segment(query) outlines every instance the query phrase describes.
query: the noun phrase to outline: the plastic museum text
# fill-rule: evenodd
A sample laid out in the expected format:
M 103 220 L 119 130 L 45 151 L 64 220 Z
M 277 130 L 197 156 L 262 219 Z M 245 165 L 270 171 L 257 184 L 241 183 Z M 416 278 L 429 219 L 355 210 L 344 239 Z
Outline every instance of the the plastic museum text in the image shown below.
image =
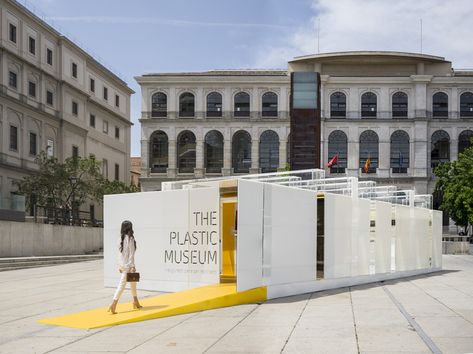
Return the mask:
M 219 238 L 217 230 L 218 224 L 217 211 L 193 211 L 191 219 L 192 225 L 192 229 L 184 232 L 178 231 L 171 231 L 169 234 L 169 244 L 171 249 L 164 250 L 164 262 L 167 264 L 217 264 L 217 250 L 209 250 L 209 248 L 215 248 L 218 244 Z

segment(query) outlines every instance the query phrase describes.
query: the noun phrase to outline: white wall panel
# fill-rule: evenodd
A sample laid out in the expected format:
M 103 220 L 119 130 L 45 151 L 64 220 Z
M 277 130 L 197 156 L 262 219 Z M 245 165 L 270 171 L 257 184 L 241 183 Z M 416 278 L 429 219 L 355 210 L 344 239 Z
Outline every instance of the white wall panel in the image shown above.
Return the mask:
M 264 184 L 252 181 L 238 180 L 238 211 L 237 252 L 237 290 L 240 291 L 259 287 L 263 285 L 262 271 L 263 221 L 263 200 Z
M 352 276 L 365 275 L 369 275 L 370 255 L 369 253 L 370 249 L 370 200 L 367 199 L 351 198 L 352 202 L 352 261 L 351 274 Z
M 422 208 L 414 208 L 414 219 L 411 221 L 414 223 L 415 231 L 413 235 L 416 243 L 416 269 L 430 268 L 430 260 L 432 248 L 431 239 L 430 214 L 430 210 Z
M 392 204 L 385 202 L 375 201 L 375 273 L 389 273 L 391 270 L 391 244 L 393 231 L 392 220 Z
M 395 228 L 396 250 L 396 271 L 403 271 L 416 269 L 416 260 L 415 256 L 417 252 L 417 244 L 414 238 L 414 228 L 412 220 L 414 216 L 414 208 L 407 206 L 399 205 L 395 205 L 395 211 L 396 223 Z
M 443 226 L 442 219 L 442 211 L 431 210 L 432 216 L 432 267 L 437 268 L 442 268 L 442 224 Z
M 351 276 L 352 252 L 352 214 L 353 210 L 352 205 L 352 198 L 340 195 L 332 194 L 325 194 L 325 232 L 324 237 L 325 241 L 324 256 L 324 278 L 328 279 Z
M 123 220 L 128 220 L 132 221 L 137 243 L 137 251 L 135 257 L 136 266 L 142 279 L 137 286 L 142 289 L 165 291 L 176 291 L 219 282 L 219 245 L 208 243 L 206 236 L 213 231 L 219 233 L 219 192 L 217 188 L 208 188 L 198 190 L 183 190 L 164 192 L 149 192 L 106 196 L 104 204 L 104 277 L 106 286 L 116 286 L 119 278 L 119 273 L 117 269 L 118 245 L 120 237 L 120 227 Z M 216 212 L 217 225 L 195 225 L 194 212 Z M 212 242 L 215 243 L 215 233 L 214 237 Z
M 290 188 L 276 185 L 266 184 L 264 188 L 264 222 L 263 245 L 263 279 L 265 285 L 307 281 L 316 279 L 316 237 L 317 203 L 316 193 L 312 191 Z

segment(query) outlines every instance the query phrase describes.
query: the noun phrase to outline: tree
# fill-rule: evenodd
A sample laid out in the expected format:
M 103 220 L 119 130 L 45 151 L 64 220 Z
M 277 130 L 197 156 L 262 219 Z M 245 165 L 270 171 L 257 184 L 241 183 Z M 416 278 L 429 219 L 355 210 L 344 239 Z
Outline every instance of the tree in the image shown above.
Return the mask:
M 441 164 L 436 167 L 434 172 L 437 178 L 437 181 L 435 189 L 443 195 L 443 199 L 440 208 L 444 211 L 448 212 L 457 225 L 467 228 L 468 226 L 473 224 L 473 145 L 459 154 L 458 160 Z
M 56 158 L 49 157 L 43 152 L 35 159 L 39 167 L 38 172 L 30 176 L 25 177 L 17 183 L 19 193 L 25 195 L 27 200 L 27 206 L 30 207 L 35 204 L 51 208 L 63 208 L 72 204 L 81 205 L 88 200 L 93 200 L 101 204 L 103 201 L 103 195 L 125 193 L 138 191 L 136 186 L 129 186 L 122 182 L 116 181 L 110 182 L 102 176 L 100 169 L 100 163 L 93 158 L 83 158 L 79 157 L 67 158 L 64 163 L 60 163 Z

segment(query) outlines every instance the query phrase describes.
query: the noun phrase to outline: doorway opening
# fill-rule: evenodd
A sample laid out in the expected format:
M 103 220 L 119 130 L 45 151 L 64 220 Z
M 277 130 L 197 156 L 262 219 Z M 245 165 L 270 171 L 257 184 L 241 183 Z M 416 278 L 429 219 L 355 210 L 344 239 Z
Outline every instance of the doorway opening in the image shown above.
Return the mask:
M 236 253 L 237 231 L 237 197 L 227 197 L 225 198 L 221 198 L 221 226 L 222 224 L 221 233 L 221 256 L 220 283 L 232 283 L 236 282 Z

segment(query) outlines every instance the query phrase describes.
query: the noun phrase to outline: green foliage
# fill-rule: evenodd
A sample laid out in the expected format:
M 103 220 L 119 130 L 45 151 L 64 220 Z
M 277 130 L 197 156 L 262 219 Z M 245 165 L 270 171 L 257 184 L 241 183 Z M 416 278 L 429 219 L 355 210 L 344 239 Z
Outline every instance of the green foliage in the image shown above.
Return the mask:
M 434 172 L 437 178 L 436 191 L 443 193 L 443 200 L 441 205 L 441 209 L 449 213 L 450 217 L 454 220 L 457 225 L 465 227 L 473 223 L 473 146 L 459 154 L 459 160 L 442 164 L 436 167 Z
M 291 171 L 291 168 L 289 163 L 286 163 L 284 168 L 279 168 L 278 167 L 277 172 L 279 172 Z
M 59 208 L 68 205 L 72 205 L 73 199 L 78 205 L 82 205 L 86 200 L 93 200 L 99 203 L 103 202 L 103 195 L 108 194 L 114 194 L 134 192 L 138 191 L 136 186 L 129 186 L 122 182 L 118 181 L 109 181 L 102 176 L 100 169 L 100 164 L 93 158 L 67 158 L 64 163 L 60 163 L 56 158 L 50 158 L 43 152 L 35 159 L 39 166 L 39 171 L 31 176 L 24 177 L 21 181 L 17 182 L 18 192 L 26 196 L 28 207 L 33 203 L 44 206 Z

